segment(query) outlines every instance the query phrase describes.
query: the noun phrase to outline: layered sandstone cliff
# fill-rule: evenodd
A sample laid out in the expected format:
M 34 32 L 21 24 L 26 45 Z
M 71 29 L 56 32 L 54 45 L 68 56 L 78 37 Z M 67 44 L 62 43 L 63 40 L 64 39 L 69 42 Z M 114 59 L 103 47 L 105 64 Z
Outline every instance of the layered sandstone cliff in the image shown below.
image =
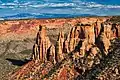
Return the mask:
M 57 19 L 37 19 L 21 20 L 17 20 L 5 21 L 1 21 L 0 24 L 0 40 L 5 40 L 3 41 L 12 40 L 22 40 L 26 38 L 35 38 L 35 36 L 39 28 L 37 27 L 40 25 L 45 25 L 48 29 L 59 28 L 63 28 L 63 26 L 68 25 L 66 24 L 71 25 L 72 25 L 72 26 L 76 24 L 78 22 L 83 22 L 87 23 L 89 21 L 94 22 L 98 19 L 96 18 L 91 18 L 87 17 L 89 18 L 71 18 L 63 19 L 65 18 Z M 99 20 L 104 21 L 110 17 L 100 17 L 100 18 L 98 17 Z

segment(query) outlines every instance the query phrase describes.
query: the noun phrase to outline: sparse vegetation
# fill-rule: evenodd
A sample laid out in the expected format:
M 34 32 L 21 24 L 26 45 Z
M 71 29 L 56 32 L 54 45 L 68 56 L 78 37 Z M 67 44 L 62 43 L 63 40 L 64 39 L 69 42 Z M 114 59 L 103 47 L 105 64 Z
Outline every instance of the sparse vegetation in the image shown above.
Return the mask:
M 32 49 L 26 49 L 26 50 L 19 52 L 24 55 L 24 54 L 28 54 L 28 56 L 31 52 L 32 54 Z
M 120 16 L 112 16 L 114 17 L 110 18 L 111 19 L 107 21 L 110 22 L 108 21 L 115 23 L 120 23 Z
M 19 66 L 25 63 L 24 62 L 26 58 L 30 58 L 32 51 L 32 46 L 34 41 L 29 39 L 29 41 L 27 40 L 28 41 L 22 40 L 24 41 L 19 40 L 15 41 L 15 40 L 10 41 L 6 41 L 5 43 L 5 41 L 1 41 L 0 44 L 0 49 L 1 47 L 0 52 L 0 80 L 5 80 L 5 79 L 8 74 L 9 73 L 21 67 Z M 15 63 L 16 61 L 21 62 L 19 63 Z M 27 46 L 28 45 L 30 46 Z

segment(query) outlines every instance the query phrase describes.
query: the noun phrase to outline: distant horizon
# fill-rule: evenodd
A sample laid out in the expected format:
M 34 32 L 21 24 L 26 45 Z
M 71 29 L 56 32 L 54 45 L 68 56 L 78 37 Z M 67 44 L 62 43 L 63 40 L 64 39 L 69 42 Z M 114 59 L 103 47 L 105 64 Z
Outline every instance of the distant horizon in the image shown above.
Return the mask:
M 85 0 L 73 0 L 75 1 L 69 0 L 0 0 L 0 20 L 18 19 L 22 19 L 37 18 L 37 19 L 42 18 L 62 18 L 77 17 L 94 16 L 119 16 L 120 14 L 120 1 L 116 0 Z

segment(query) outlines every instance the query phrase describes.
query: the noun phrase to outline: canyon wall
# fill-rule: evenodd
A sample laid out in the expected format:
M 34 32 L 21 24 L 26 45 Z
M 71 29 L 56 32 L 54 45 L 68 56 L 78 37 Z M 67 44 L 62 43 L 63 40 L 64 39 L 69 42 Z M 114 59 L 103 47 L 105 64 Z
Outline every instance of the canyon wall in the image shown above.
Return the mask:
M 39 75 L 38 79 L 42 79 L 49 80 L 47 79 L 56 80 L 63 80 L 74 79 L 77 75 L 82 74 L 86 71 L 91 69 L 94 65 L 99 64 L 101 59 L 108 55 L 111 44 L 111 40 L 120 37 L 120 28 L 119 30 L 120 25 L 118 24 L 107 22 L 106 22 L 103 20 L 96 19 L 95 21 L 87 22 L 87 21 L 83 19 L 83 22 L 77 22 L 76 24 L 71 27 L 71 29 L 67 35 L 65 35 L 63 31 L 60 31 L 58 37 L 58 38 L 55 43 L 56 44 L 52 43 L 47 35 L 46 31 L 46 27 L 44 26 L 39 25 L 39 30 L 37 34 L 36 41 L 36 42 L 33 47 L 32 61 L 32 64 L 40 64 L 37 66 L 41 66 L 35 71 L 43 72 L 44 71 L 44 74 Z M 24 72 L 23 72 L 21 71 L 25 69 L 24 65 L 22 69 L 14 74 L 11 79 L 14 79 L 17 74 L 18 76 L 17 77 L 19 80 L 21 76 L 24 77 Z M 49 64 L 47 63 L 51 64 L 51 66 L 47 66 L 40 68 L 43 64 Z M 26 78 L 29 79 L 33 79 L 35 78 L 34 73 L 38 74 L 34 71 L 33 74 L 34 72 L 33 76 L 30 77 L 32 78 Z M 29 65 L 31 62 L 29 62 L 28 65 L 26 63 L 26 66 L 31 66 Z M 20 77 L 19 71 L 20 73 L 22 72 L 22 74 Z M 48 69 L 50 70 L 44 70 L 45 69 L 49 68 Z M 50 71 L 54 70 L 53 71 L 53 72 Z M 71 67 L 69 66 L 72 65 Z M 69 77 L 68 75 L 69 73 Z M 38 70 L 39 69 L 41 70 Z M 37 77 L 36 78 L 37 80 Z
M 97 52 L 99 49 L 102 50 L 105 55 L 107 55 L 110 45 L 111 45 L 110 40 L 114 39 L 115 38 L 119 37 L 119 31 L 118 26 L 117 24 L 107 23 L 101 22 L 101 23 L 97 21 L 97 22 L 89 24 L 86 24 L 80 23 L 71 28 L 71 30 L 68 34 L 66 38 L 65 37 L 64 33 L 61 31 L 59 34 L 58 38 L 56 42 L 56 44 L 51 43 L 49 39 L 50 38 L 45 35 L 47 34 L 45 28 L 46 27 L 39 26 L 39 32 L 37 34 L 36 43 L 33 48 L 33 59 L 37 60 L 41 60 L 41 61 L 45 62 L 45 60 L 49 60 L 54 61 L 53 63 L 59 62 L 60 61 L 64 58 L 65 54 L 71 53 L 72 52 L 76 52 L 73 54 L 78 54 L 80 58 L 81 57 L 85 57 L 83 56 L 88 52 L 94 55 L 94 57 L 97 53 Z M 51 60 L 52 59 L 54 60 Z
M 67 24 L 72 26 L 76 24 L 77 22 L 81 22 L 81 21 L 86 23 L 86 22 L 90 21 L 88 22 L 94 22 L 98 19 L 96 18 L 91 18 L 87 17 L 89 18 L 71 18 L 63 19 L 65 18 L 57 19 L 34 19 L 22 20 L 18 20 L 4 21 L 0 21 L 0 40 L 6 41 L 7 40 L 22 40 L 28 38 L 35 38 L 37 31 L 38 33 L 39 25 L 43 25 L 47 27 L 45 28 L 52 29 L 61 28 L 66 25 L 67 25 Z M 98 17 L 98 18 L 99 20 L 104 21 L 109 18 L 111 17 L 105 17 L 107 18 L 103 17 L 99 17 L 101 18 Z

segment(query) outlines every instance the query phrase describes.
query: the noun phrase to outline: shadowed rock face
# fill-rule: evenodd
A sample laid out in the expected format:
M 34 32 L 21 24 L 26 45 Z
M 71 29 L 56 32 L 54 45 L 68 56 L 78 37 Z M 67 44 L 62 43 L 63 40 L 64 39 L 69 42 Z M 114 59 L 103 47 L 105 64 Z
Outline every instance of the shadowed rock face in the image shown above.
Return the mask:
M 41 69 L 39 68 L 38 70 L 39 72 L 44 71 L 43 69 L 49 68 L 54 71 L 53 72 L 49 70 L 45 70 L 45 72 L 44 74 L 39 74 L 38 75 L 42 77 L 38 77 L 40 79 L 62 80 L 60 79 L 64 80 L 73 79 L 78 75 L 83 73 L 88 70 L 90 70 L 94 63 L 95 64 L 99 64 L 101 58 L 108 55 L 109 49 L 109 48 L 111 44 L 110 40 L 111 40 L 120 36 L 119 33 L 120 35 L 119 25 L 110 23 L 100 22 L 98 19 L 96 22 L 90 23 L 82 23 L 82 22 L 77 25 L 74 26 L 69 32 L 66 38 L 64 37 L 64 33 L 61 31 L 56 42 L 56 44 L 51 43 L 49 39 L 49 37 L 47 37 L 45 27 L 41 26 L 39 26 L 39 30 L 37 34 L 36 42 L 33 47 L 32 63 L 35 64 L 39 63 L 39 67 L 43 64 L 47 64 L 49 63 L 55 65 L 51 67 L 47 66 Z M 13 75 L 18 74 L 16 75 L 17 77 L 17 79 L 22 79 L 20 78 L 21 76 L 24 80 L 24 76 L 18 73 L 16 73 Z M 34 75 L 30 77 L 32 78 L 28 77 L 27 79 L 34 79 Z M 78 64 L 74 63 L 75 62 L 78 61 L 79 60 L 81 61 L 81 65 L 79 62 Z M 15 76 L 12 76 L 11 80 L 15 78 Z M 69 66 L 70 64 L 73 66 L 71 67 Z M 35 73 L 37 76 L 37 74 L 38 73 L 32 72 Z M 99 58 L 95 58 L 99 56 Z M 82 64 L 85 64 L 85 66 L 83 65 Z M 72 62 L 73 62 L 73 64 L 71 64 Z M 19 74 L 19 76 L 17 76 L 17 75 Z M 37 77 L 35 78 L 36 79 L 38 78 Z M 83 59 L 84 57 L 84 61 Z M 70 54 L 72 55 L 69 55 Z M 30 65 L 30 62 L 29 63 Z M 27 67 L 27 64 L 26 65 Z M 24 69 L 24 66 L 23 67 Z M 70 75 L 67 75 L 68 74 Z

